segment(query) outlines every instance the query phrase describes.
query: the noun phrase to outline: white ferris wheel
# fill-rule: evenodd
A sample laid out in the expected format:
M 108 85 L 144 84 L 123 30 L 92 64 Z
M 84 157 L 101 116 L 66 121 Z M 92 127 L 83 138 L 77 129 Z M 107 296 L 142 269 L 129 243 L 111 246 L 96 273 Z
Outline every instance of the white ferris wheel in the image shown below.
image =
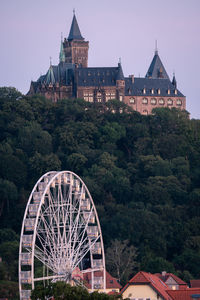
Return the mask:
M 69 171 L 65 171 L 59 172 L 53 171 L 47 173 L 41 177 L 35 185 L 28 200 L 23 220 L 20 240 L 19 255 L 19 282 L 20 300 L 30 299 L 31 292 L 37 281 L 41 281 L 45 282 L 62 280 L 72 284 L 80 284 L 81 282 L 74 274 L 76 269 L 80 274 L 89 273 L 90 275 L 91 290 L 97 289 L 101 289 L 105 291 L 106 280 L 104 247 L 100 225 L 96 209 L 89 191 L 83 181 L 76 174 Z M 101 274 L 100 277 L 95 277 L 95 273 Z

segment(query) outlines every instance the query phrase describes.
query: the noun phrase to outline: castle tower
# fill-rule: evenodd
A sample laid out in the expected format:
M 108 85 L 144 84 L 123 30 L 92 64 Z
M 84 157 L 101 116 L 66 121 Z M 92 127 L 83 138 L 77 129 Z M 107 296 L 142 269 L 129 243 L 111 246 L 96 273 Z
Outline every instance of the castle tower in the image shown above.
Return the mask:
M 74 14 L 70 31 L 68 38 L 64 40 L 63 45 L 65 56 L 65 62 L 68 63 L 72 63 L 78 66 L 84 67 L 88 67 L 88 56 L 89 42 L 84 40 L 84 39 L 81 34 L 77 21 L 76 17 L 74 12 Z

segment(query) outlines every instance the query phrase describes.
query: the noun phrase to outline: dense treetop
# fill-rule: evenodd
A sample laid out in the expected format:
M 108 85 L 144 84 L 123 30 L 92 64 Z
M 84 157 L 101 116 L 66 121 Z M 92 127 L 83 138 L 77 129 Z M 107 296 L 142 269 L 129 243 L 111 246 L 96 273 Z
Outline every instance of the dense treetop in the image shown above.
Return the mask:
M 105 106 L 88 104 L 82 100 L 69 99 L 54 103 L 38 96 L 29 98 L 21 95 L 14 89 L 0 88 L 0 225 L 3 229 L 0 233 L 0 252 L 3 260 L 0 266 L 3 270 L 0 280 L 17 280 L 17 272 L 11 263 L 11 258 L 16 264 L 17 260 L 17 254 L 11 251 L 7 253 L 17 241 L 28 196 L 36 181 L 41 175 L 50 170 L 69 170 L 78 174 L 84 181 L 88 187 L 93 198 L 98 211 L 106 250 L 110 246 L 112 240 L 128 241 L 130 246 L 134 246 L 137 250 L 137 269 L 132 271 L 132 275 L 139 269 L 152 272 L 160 272 L 164 270 L 174 272 L 186 280 L 199 277 L 200 261 L 200 120 L 190 120 L 187 112 L 165 108 L 155 109 L 152 115 L 143 116 L 133 111 L 124 104 L 117 101 L 110 101 Z

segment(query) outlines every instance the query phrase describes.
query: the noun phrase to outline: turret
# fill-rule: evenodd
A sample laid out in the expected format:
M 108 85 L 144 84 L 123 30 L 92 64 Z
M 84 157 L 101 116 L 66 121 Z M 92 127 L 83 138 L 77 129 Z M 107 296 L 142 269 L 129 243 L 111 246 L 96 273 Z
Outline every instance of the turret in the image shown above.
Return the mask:
M 117 96 L 117 98 L 121 101 L 123 101 L 125 89 L 125 80 L 121 64 L 121 62 L 119 62 L 118 65 L 118 67 L 116 79 Z
M 169 77 L 164 67 L 158 54 L 158 52 L 157 48 L 156 48 L 154 56 L 149 68 L 145 77 L 147 78 L 158 79 L 169 79 Z

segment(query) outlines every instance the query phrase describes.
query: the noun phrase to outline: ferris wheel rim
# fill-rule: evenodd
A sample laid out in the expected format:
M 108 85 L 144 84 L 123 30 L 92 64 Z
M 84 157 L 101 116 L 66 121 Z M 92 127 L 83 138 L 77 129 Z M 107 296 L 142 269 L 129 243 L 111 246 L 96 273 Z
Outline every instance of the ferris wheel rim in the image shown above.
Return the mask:
M 42 190 L 42 194 L 35 219 L 34 229 L 33 234 L 33 238 L 31 250 L 32 250 L 31 255 L 32 257 L 31 262 L 32 260 L 31 275 L 32 283 L 33 285 L 35 281 L 37 281 L 41 279 L 34 276 L 34 264 L 36 235 L 37 231 L 36 231 L 38 223 L 38 219 L 41 212 L 41 208 L 44 201 L 44 198 L 48 190 L 51 186 L 52 183 L 55 182 L 56 178 L 64 174 L 69 174 L 81 182 L 82 186 L 89 197 L 89 201 L 90 201 L 92 205 L 92 208 L 91 213 L 93 210 L 95 215 L 97 226 L 99 231 L 99 235 L 97 239 L 95 240 L 93 244 L 95 244 L 98 239 L 100 239 L 101 250 L 102 254 L 102 268 L 100 268 L 96 270 L 94 268 L 93 272 L 97 271 L 98 270 L 102 270 L 104 274 L 104 291 L 105 289 L 105 261 L 104 246 L 101 228 L 98 215 L 97 212 L 93 199 L 86 185 L 82 179 L 76 174 L 74 172 L 68 171 L 50 171 L 41 176 L 39 179 L 36 183 L 29 197 L 25 211 L 20 238 L 20 241 L 19 256 L 22 252 L 22 238 L 23 234 L 25 231 L 25 221 L 28 215 L 28 209 L 32 199 L 33 201 L 33 194 L 37 189 L 39 185 L 40 182 L 46 177 L 50 175 L 53 175 L 47 183 L 43 191 Z M 20 277 L 21 268 L 20 261 L 20 257 L 19 259 L 19 279 Z M 90 256 L 91 260 L 93 259 L 91 255 L 91 248 L 87 251 L 90 251 Z M 59 277 L 64 277 L 64 275 L 62 276 L 57 275 L 57 279 Z M 20 284 L 20 293 L 21 291 L 21 282 Z M 43 276 L 41 280 L 44 278 Z

